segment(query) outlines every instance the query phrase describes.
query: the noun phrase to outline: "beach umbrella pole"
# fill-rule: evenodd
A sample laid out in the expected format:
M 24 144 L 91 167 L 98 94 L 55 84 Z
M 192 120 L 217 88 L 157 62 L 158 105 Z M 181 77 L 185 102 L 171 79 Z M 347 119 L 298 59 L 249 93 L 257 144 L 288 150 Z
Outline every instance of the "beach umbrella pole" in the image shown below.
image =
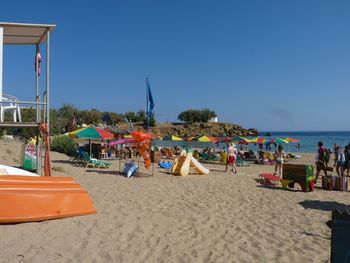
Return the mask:
M 91 153 L 92 155 L 92 149 L 91 148 L 92 144 L 91 143 L 91 139 L 89 139 L 89 146 L 90 154 L 90 158 L 92 158 Z

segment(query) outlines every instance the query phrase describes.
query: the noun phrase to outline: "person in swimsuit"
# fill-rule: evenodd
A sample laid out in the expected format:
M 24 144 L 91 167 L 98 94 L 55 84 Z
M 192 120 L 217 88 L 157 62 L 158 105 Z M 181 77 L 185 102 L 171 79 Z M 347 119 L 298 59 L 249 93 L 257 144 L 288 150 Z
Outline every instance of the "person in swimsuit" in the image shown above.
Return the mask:
M 337 157 L 335 157 L 335 165 L 336 171 L 338 175 L 339 176 L 343 176 L 343 172 L 345 164 L 345 155 L 341 148 L 342 147 L 337 146 L 336 150 L 335 152 L 337 153 Z
M 226 173 L 228 169 L 228 165 L 231 165 L 232 167 L 232 171 L 235 173 L 237 173 L 237 168 L 235 163 L 237 156 L 238 153 L 236 147 L 235 149 L 235 144 L 233 144 L 227 143 L 227 158 L 225 171 Z
M 282 145 L 278 145 L 278 147 L 276 151 L 275 152 L 275 171 L 274 175 L 276 175 L 278 169 L 279 177 L 283 176 L 282 175 L 282 169 L 285 157 L 286 157 L 286 155 L 283 149 L 283 147 Z
M 327 164 L 326 157 L 327 155 L 325 147 L 323 147 L 323 142 L 319 141 L 321 142 L 318 142 L 318 147 L 319 147 L 317 156 L 316 165 L 316 176 L 315 183 L 316 185 L 320 172 L 320 171 L 324 171 L 325 176 L 327 176 Z

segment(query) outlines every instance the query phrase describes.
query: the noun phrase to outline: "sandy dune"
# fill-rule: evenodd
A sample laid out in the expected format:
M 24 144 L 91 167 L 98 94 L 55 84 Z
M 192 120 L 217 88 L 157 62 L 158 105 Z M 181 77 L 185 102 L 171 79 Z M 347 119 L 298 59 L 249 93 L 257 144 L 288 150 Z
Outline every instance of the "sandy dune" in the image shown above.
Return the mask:
M 171 176 L 155 167 L 155 177 L 144 177 L 128 179 L 117 174 L 117 162 L 108 170 L 86 169 L 69 164 L 65 155 L 52 153 L 53 166 L 64 168 L 64 172 L 53 171 L 55 176 L 71 175 L 89 192 L 98 211 L 96 215 L 78 217 L 34 223 L 11 225 L 0 225 L 0 262 L 328 262 L 330 255 L 330 231 L 325 224 L 330 218 L 331 210 L 337 208 L 350 208 L 350 192 L 325 191 L 320 189 L 310 193 L 304 193 L 299 190 L 291 191 L 261 187 L 256 181 L 258 173 L 272 171 L 274 167 L 253 165 L 239 169 L 238 175 L 223 172 L 224 166 L 205 164 L 211 171 L 209 175 L 203 176 L 192 174 L 187 178 Z M 14 142 L 1 142 L 0 160 L 2 164 L 16 165 L 15 154 L 19 155 L 20 145 Z M 299 162 L 312 162 L 314 155 L 306 155 Z

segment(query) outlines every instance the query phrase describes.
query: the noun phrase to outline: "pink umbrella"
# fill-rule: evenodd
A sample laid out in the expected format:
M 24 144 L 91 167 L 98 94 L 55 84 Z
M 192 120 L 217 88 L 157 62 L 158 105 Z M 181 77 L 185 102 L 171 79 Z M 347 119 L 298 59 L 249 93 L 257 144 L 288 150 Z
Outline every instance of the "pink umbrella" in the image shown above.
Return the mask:
M 114 141 L 109 143 L 109 146 L 113 146 L 122 144 L 135 143 L 136 143 L 136 140 L 134 139 L 120 139 L 116 141 Z

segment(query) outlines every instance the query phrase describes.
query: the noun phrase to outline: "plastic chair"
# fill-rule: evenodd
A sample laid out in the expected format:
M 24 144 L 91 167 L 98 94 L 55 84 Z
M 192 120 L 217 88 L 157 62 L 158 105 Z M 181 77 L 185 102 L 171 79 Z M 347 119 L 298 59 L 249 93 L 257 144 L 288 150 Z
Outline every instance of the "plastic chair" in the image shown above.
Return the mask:
M 12 112 L 14 122 L 17 122 L 17 114 L 19 122 L 22 122 L 20 108 L 17 102 L 18 102 L 18 98 L 17 97 L 5 94 L 2 94 L 2 97 L 0 97 L 0 122 L 4 122 L 4 120 L 5 112 L 8 111 Z
M 106 149 L 102 149 L 100 153 L 100 158 L 103 159 L 108 158 L 108 153 Z

